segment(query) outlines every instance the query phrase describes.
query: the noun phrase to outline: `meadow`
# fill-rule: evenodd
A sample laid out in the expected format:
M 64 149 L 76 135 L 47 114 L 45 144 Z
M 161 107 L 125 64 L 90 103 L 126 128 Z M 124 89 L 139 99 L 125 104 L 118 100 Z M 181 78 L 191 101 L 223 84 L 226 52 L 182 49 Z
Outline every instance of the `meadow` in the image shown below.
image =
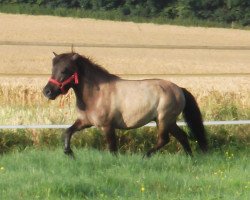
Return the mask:
M 207 155 L 198 155 L 197 153 L 193 159 L 182 154 L 172 154 L 166 153 L 156 155 L 149 159 L 142 159 L 142 154 L 122 154 L 114 156 L 106 152 L 100 152 L 96 150 L 87 150 L 85 149 L 76 151 L 76 160 L 67 159 L 59 149 L 50 150 L 46 149 L 36 150 L 27 149 L 21 154 L 14 153 L 5 155 L 0 157 L 0 194 L 2 199 L 113 199 L 196 199 L 235 199 L 248 200 L 250 193 L 249 170 L 250 170 L 248 160 L 246 156 L 249 152 L 249 148 L 243 148 L 239 151 L 215 151 L 211 152 Z

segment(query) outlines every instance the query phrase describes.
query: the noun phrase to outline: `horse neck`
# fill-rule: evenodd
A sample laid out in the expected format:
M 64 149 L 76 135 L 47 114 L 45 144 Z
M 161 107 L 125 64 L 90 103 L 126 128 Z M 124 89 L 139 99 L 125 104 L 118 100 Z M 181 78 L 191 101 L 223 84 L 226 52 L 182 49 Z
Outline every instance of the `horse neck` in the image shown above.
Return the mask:
M 84 110 L 86 109 L 86 105 L 84 101 L 83 100 L 83 86 L 80 81 L 79 84 L 72 87 L 74 91 L 76 99 L 76 105 L 80 110 Z
M 104 72 L 98 72 L 100 73 L 88 71 L 88 72 L 82 70 L 81 72 L 79 69 L 79 75 L 78 73 L 79 84 L 74 86 L 73 88 L 75 93 L 76 99 L 76 103 L 77 107 L 81 110 L 85 110 L 88 106 L 88 102 L 93 102 L 94 99 L 96 99 L 96 95 L 100 92 L 101 85 L 104 84 L 108 84 L 116 80 L 120 79 L 120 78 L 114 75 Z

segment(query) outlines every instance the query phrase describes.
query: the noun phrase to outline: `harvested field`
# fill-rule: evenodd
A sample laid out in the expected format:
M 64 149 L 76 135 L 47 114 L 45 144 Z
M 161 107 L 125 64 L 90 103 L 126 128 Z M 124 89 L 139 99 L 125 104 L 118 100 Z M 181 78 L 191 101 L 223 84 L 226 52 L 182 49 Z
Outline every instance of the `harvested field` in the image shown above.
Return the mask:
M 103 48 L 89 48 L 75 47 L 76 51 L 91 58 L 96 62 L 106 68 L 112 73 L 119 74 L 183 74 L 215 74 L 246 73 L 250 74 L 250 50 L 239 51 L 231 50 L 204 50 L 194 49 L 190 50 L 184 49 L 149 49 Z M 53 57 L 52 51 L 53 52 L 61 53 L 70 51 L 70 47 L 52 47 L 30 46 L 0 46 L 0 52 L 5 52 L 0 54 L 0 73 L 9 74 L 50 74 L 51 68 L 51 61 Z
M 0 34 L 0 41 L 12 41 L 55 42 L 83 43 L 106 44 L 156 44 L 160 45 L 164 44 L 173 45 L 188 45 L 201 46 L 205 45 L 216 46 L 250 46 L 250 31 L 240 30 L 234 30 L 218 28 L 211 28 L 185 27 L 169 25 L 159 25 L 144 23 L 120 22 L 106 21 L 102 20 L 86 19 L 68 18 L 45 16 L 32 16 L 24 15 L 0 14 L 0 21 L 1 27 Z
M 182 87 L 190 88 L 193 92 L 200 93 L 205 93 L 211 91 L 218 91 L 223 93 L 227 92 L 244 93 L 248 94 L 250 90 L 249 81 L 249 76 L 238 76 L 240 77 L 226 76 L 211 77 L 209 76 L 205 77 L 193 76 L 177 76 L 157 75 L 153 76 L 147 75 L 137 75 L 133 76 L 129 75 L 129 76 L 124 75 L 120 77 L 128 79 L 141 79 L 150 78 L 154 77 L 168 80 L 173 82 Z M 14 90 L 14 88 L 23 88 L 23 90 L 28 89 L 32 89 L 37 88 L 37 92 L 41 92 L 42 88 L 47 82 L 49 77 L 44 76 L 40 77 L 34 76 L 24 76 L 20 77 L 16 76 L 1 76 L 1 82 L 0 86 L 9 88 L 10 90 Z
M 250 31 L 229 29 L 215 28 L 181 27 L 181 26 L 146 24 L 146 23 L 117 22 L 100 20 L 86 19 L 65 18 L 48 16 L 35 16 L 4 14 L 0 14 L 0 21 L 1 25 L 0 34 L 0 73 L 1 81 L 0 86 L 6 90 L 16 90 L 12 88 L 26 88 L 35 91 L 34 86 L 40 93 L 42 87 L 48 79 L 51 69 L 51 60 L 53 57 L 52 51 L 59 53 L 70 51 L 70 46 L 53 45 L 54 43 L 63 44 L 90 44 L 89 47 L 75 47 L 76 51 L 89 57 L 113 73 L 129 79 L 156 78 L 161 78 L 170 80 L 183 87 L 189 88 L 193 91 L 204 93 L 215 90 L 223 93 L 228 92 L 233 92 L 243 94 L 248 94 L 250 90 L 250 80 L 249 76 L 250 72 Z M 148 48 L 111 48 L 107 45 L 143 45 Z M 167 45 L 167 48 L 149 48 L 150 45 Z M 25 43 L 32 43 L 32 45 L 25 45 Z

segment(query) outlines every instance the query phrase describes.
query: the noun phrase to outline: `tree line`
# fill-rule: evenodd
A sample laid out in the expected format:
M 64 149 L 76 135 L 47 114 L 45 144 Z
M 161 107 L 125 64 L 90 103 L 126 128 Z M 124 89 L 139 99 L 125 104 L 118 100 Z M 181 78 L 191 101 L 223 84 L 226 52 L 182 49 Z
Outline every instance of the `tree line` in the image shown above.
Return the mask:
M 250 25 L 250 0 L 52 0 L 0 0 L 0 3 L 5 3 L 18 4 L 20 3 L 37 5 L 50 8 L 66 8 L 96 11 L 103 11 L 118 10 L 122 16 L 126 16 L 150 18 L 161 17 L 168 19 L 192 19 L 205 20 L 228 24 L 233 23 L 237 23 L 246 26 Z

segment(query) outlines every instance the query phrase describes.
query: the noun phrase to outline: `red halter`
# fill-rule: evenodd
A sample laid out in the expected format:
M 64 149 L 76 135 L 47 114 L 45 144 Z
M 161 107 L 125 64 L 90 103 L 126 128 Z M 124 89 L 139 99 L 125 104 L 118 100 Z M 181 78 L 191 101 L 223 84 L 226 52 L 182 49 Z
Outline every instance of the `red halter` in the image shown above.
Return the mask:
M 79 82 L 78 78 L 78 74 L 76 71 L 74 74 L 67 79 L 62 82 L 60 82 L 52 78 L 49 79 L 49 82 L 54 84 L 55 85 L 59 87 L 62 93 L 62 94 L 66 94 L 68 90 L 65 90 L 65 86 L 69 84 L 74 80 L 74 84 L 77 85 Z

